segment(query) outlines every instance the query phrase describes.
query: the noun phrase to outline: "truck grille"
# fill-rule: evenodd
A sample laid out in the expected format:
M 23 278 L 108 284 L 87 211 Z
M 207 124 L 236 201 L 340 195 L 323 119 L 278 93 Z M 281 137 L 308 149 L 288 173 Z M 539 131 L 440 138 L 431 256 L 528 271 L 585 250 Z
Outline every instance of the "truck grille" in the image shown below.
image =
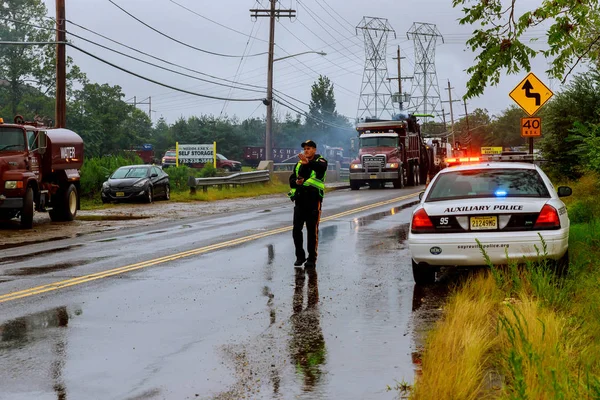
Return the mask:
M 363 159 L 363 165 L 366 171 L 374 170 L 379 171 L 384 169 L 385 167 L 385 161 L 386 161 L 384 156 L 364 156 Z

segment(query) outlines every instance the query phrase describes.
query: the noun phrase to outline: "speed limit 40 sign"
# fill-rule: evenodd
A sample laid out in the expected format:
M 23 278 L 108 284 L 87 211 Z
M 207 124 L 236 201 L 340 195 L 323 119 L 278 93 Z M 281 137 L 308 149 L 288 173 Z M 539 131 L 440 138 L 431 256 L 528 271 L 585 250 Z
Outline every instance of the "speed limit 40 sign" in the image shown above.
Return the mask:
M 521 118 L 521 136 L 526 138 L 529 137 L 541 137 L 541 117 L 529 117 L 527 118 Z

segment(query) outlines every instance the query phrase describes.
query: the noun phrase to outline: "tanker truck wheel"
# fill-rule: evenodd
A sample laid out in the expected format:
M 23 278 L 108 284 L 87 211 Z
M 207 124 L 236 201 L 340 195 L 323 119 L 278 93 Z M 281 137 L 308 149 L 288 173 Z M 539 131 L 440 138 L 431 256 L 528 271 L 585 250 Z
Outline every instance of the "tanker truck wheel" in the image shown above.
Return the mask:
M 53 222 L 68 221 L 74 221 L 77 211 L 77 189 L 72 183 L 64 190 L 62 187 L 56 194 L 56 201 L 53 201 L 53 209 L 49 213 L 50 217 Z
M 33 193 L 33 189 L 30 187 L 28 187 L 24 199 L 23 208 L 21 211 L 20 219 L 20 223 L 22 228 L 28 229 L 32 228 L 33 222 L 34 208 Z

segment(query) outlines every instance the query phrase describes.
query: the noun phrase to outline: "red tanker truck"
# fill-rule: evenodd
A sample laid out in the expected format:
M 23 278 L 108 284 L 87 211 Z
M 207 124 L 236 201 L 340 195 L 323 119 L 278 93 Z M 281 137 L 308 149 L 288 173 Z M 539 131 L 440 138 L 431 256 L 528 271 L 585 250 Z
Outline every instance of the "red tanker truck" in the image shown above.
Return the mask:
M 16 116 L 13 124 L 6 124 L 0 117 L 0 221 L 19 217 L 23 228 L 32 228 L 34 211 L 43 212 L 48 211 L 52 221 L 73 221 L 80 206 L 80 169 L 83 163 L 83 139 L 74 132 L 67 129 L 53 129 L 36 122 L 25 122 L 22 117 Z

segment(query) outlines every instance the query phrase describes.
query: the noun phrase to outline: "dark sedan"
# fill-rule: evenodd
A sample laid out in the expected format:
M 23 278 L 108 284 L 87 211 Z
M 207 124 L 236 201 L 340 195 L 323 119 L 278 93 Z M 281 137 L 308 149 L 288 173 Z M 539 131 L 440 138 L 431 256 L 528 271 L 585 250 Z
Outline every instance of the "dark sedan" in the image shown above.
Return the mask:
M 159 167 L 147 165 L 135 165 L 121 167 L 115 171 L 103 185 L 101 195 L 103 203 L 131 200 L 142 200 L 150 204 L 156 198 L 170 199 L 170 191 L 169 176 Z

